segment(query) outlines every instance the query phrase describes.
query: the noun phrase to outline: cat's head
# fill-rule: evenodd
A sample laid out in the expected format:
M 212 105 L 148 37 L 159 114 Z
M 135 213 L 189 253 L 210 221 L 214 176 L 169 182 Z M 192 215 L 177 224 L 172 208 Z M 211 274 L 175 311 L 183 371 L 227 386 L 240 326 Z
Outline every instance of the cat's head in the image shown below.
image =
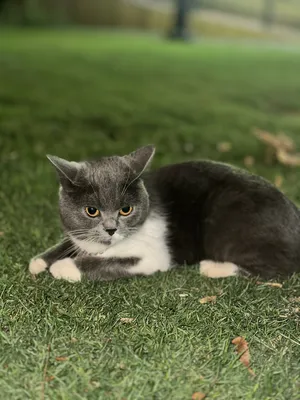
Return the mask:
M 53 156 L 47 156 L 57 171 L 60 183 L 59 207 L 62 223 L 65 231 L 79 247 L 92 253 L 101 252 L 106 247 L 131 235 L 147 218 L 149 211 L 149 197 L 141 177 L 153 157 L 155 150 L 153 146 L 145 146 L 128 155 L 105 157 L 98 161 L 86 162 L 72 162 Z

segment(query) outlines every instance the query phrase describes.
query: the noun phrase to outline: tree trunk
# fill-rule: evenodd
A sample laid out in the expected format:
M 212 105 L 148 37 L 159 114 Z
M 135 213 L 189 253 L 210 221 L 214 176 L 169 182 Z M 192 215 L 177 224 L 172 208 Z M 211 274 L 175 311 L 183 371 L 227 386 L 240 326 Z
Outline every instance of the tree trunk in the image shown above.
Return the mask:
M 172 39 L 181 39 L 185 40 L 189 37 L 187 28 L 188 16 L 190 8 L 190 0 L 176 0 L 176 6 L 175 23 L 170 35 Z
M 263 3 L 262 21 L 263 23 L 266 27 L 270 27 L 273 23 L 275 19 L 275 4 L 276 0 L 264 0 Z

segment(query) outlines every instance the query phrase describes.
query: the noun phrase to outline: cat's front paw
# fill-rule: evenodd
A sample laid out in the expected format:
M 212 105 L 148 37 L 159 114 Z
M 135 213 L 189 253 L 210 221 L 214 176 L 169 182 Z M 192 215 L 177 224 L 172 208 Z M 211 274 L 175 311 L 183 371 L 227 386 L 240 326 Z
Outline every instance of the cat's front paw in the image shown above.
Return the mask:
M 36 275 L 46 270 L 48 266 L 46 262 L 41 258 L 35 258 L 31 260 L 29 264 L 29 271 L 32 275 Z
M 72 282 L 80 281 L 81 279 L 81 274 L 80 270 L 76 267 L 75 261 L 70 258 L 66 258 L 61 260 L 60 260 L 51 265 L 50 270 L 50 272 L 55 279 L 63 279 Z

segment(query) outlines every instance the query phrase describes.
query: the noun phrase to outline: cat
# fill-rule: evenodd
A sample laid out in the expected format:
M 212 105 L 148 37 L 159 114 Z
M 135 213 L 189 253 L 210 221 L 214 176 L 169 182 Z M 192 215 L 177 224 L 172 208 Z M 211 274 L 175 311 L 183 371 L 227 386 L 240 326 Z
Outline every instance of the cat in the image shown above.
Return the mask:
M 37 274 L 48 269 L 54 278 L 78 282 L 85 277 L 92 280 L 111 280 L 139 275 L 149 275 L 159 271 L 166 271 L 175 266 L 200 264 L 200 273 L 206 277 L 217 278 L 238 275 L 260 276 L 265 279 L 288 276 L 300 271 L 300 213 L 297 207 L 275 187 L 266 180 L 225 164 L 210 161 L 188 162 L 165 166 L 154 171 L 146 172 L 156 150 L 151 145 L 140 148 L 129 155 L 107 157 L 91 162 L 70 162 L 55 156 L 47 156 L 56 169 L 60 183 L 59 196 L 60 215 L 65 235 L 64 240 L 31 260 L 29 269 L 32 274 Z

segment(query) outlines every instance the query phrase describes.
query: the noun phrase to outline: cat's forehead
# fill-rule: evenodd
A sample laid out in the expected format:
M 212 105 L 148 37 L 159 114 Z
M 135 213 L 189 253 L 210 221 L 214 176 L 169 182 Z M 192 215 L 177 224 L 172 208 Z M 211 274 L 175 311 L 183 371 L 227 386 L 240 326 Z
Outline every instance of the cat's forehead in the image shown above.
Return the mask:
M 85 178 L 91 190 L 91 195 L 97 199 L 104 207 L 113 209 L 120 204 L 126 195 L 128 195 L 128 187 L 134 178 L 134 173 L 128 164 L 120 157 L 110 157 L 91 163 L 87 165 Z
M 91 183 L 96 184 L 100 184 L 105 186 L 109 186 L 113 183 L 115 185 L 121 184 L 128 178 L 133 177 L 133 172 L 129 165 L 126 162 L 123 157 L 116 157 L 108 157 L 88 164 L 86 172 L 87 172 L 87 177 Z

